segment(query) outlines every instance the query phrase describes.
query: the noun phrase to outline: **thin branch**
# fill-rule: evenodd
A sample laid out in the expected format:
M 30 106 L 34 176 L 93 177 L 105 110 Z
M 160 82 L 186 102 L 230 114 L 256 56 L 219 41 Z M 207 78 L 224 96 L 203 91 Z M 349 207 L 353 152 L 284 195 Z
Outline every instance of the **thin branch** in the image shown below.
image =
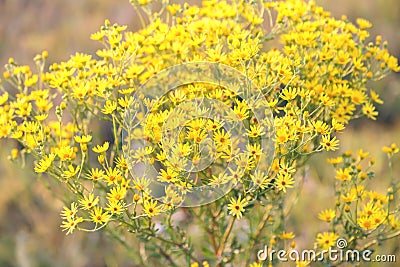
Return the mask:
M 227 229 L 224 234 L 222 239 L 216 256 L 219 257 L 221 257 L 223 252 L 226 245 L 226 243 L 231 232 L 235 221 L 236 217 L 232 217 L 227 228 Z

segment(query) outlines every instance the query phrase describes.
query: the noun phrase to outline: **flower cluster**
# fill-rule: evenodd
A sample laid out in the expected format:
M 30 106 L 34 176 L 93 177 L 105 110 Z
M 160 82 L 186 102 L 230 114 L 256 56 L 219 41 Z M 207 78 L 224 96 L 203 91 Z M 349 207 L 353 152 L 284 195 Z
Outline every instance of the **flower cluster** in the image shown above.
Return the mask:
M 390 186 L 383 195 L 374 190 L 367 190 L 366 186 L 367 182 L 373 178 L 374 173 L 370 168 L 374 163 L 374 159 L 370 158 L 366 171 L 362 163 L 368 159 L 369 153 L 360 150 L 355 158 L 349 150 L 337 158 L 328 159 L 336 167 L 337 193 L 336 210 L 326 210 L 320 213 L 319 218 L 327 222 L 335 224 L 339 223 L 348 225 L 348 231 L 353 230 L 357 232 L 351 234 L 356 239 L 358 235 L 361 237 L 367 232 L 375 231 L 378 228 L 389 224 L 393 230 L 400 228 L 399 220 L 393 211 L 393 201 L 395 201 L 393 193 L 394 177 L 391 177 L 392 182 Z
M 357 249 L 360 251 L 365 250 L 377 242 L 382 242 L 395 236 L 400 228 L 400 219 L 396 210 L 398 206 L 398 198 L 394 192 L 397 185 L 396 178 L 392 175 L 388 180 L 390 185 L 383 194 L 376 190 L 368 189 L 369 185 L 376 173 L 371 169 L 375 162 L 375 158 L 371 157 L 369 152 L 366 152 L 361 149 L 355 154 L 351 151 L 344 152 L 341 156 L 334 158 L 329 158 L 328 161 L 336 170 L 336 177 L 335 191 L 336 203 L 335 207 L 321 211 L 318 215 L 319 219 L 329 224 L 329 232 L 318 233 L 316 244 L 320 249 L 327 250 L 336 246 L 336 240 L 340 237 L 346 239 L 348 243 L 346 249 Z M 392 149 L 396 152 L 397 144 L 393 144 L 389 147 L 384 147 L 383 150 L 388 153 L 390 161 L 393 154 Z M 389 163 L 389 168 L 392 168 L 391 163 Z
M 189 193 L 197 185 L 208 185 L 218 188 L 228 183 L 236 185 L 227 198 L 223 198 L 210 205 L 187 211 L 190 217 L 202 224 L 210 240 L 202 255 L 217 265 L 233 261 L 236 254 L 230 251 L 244 247 L 238 240 L 229 238 L 235 222 L 243 218 L 250 209 L 257 215 L 253 218 L 259 221 L 246 238 L 249 248 L 263 236 L 266 228 L 270 228 L 271 238 L 290 239 L 295 236 L 285 233 L 284 208 L 287 192 L 296 185 L 295 174 L 315 152 L 336 150 L 340 147 L 336 134 L 343 130 L 352 119 L 364 116 L 375 120 L 378 114 L 374 105 L 383 103 L 378 93 L 367 87 L 368 82 L 382 78 L 392 71 L 400 71 L 396 58 L 389 54 L 386 43 L 378 35 L 373 42 L 368 42 L 370 22 L 359 18 L 355 25 L 346 18 L 336 19 L 312 1 L 294 0 L 265 2 L 261 4 L 245 1 L 231 2 L 210 0 L 202 2 L 202 6 L 173 4 L 163 0 L 159 12 L 152 11 L 151 1 L 133 1 L 144 27 L 135 33 L 109 21 L 90 37 L 105 46 L 93 55 L 77 53 L 64 62 L 54 63 L 45 71 L 46 51 L 34 58 L 39 73 L 34 74 L 29 66 L 22 66 L 10 59 L 3 74 L 5 80 L 15 88 L 17 94 L 5 93 L 0 96 L 0 137 L 17 139 L 23 146 L 23 150 L 13 150 L 11 158 L 16 161 L 27 153 L 36 157 L 35 173 L 47 173 L 62 182 L 70 191 L 73 199 L 62 211 L 62 228 L 69 234 L 75 230 L 96 231 L 113 222 L 147 241 L 150 237 L 176 247 L 192 262 L 202 262 L 194 257 L 189 238 L 171 224 L 171 216 L 178 211 L 183 197 L 168 186 L 160 200 L 152 196 L 151 180 L 145 175 L 131 175 L 131 164 L 149 163 L 158 169 L 157 180 Z M 262 92 L 266 109 L 272 111 L 273 121 L 267 126 L 256 120 L 249 105 L 237 90 L 207 83 L 195 83 L 182 86 L 156 99 L 141 99 L 150 112 L 141 130 L 134 131 L 131 138 L 146 141 L 146 147 L 132 148 L 126 155 L 123 137 L 125 113 L 135 105 L 134 94 L 141 85 L 171 65 L 207 61 L 228 65 L 246 75 Z M 357 160 L 348 154 L 330 161 L 337 167 L 337 207 L 323 212 L 318 217 L 334 225 L 345 225 L 354 240 L 387 225 L 398 228 L 398 220 L 389 207 L 394 188 L 385 196 L 365 189 L 362 183 L 372 177 L 357 164 L 367 156 L 361 151 Z M 200 97 L 216 100 L 232 108 L 229 120 L 244 124 L 239 136 L 235 136 L 220 118 L 195 118 L 188 121 L 185 112 L 187 103 Z M 260 159 L 266 153 L 260 145 L 265 129 L 274 125 L 275 155 L 270 166 Z M 184 169 L 188 159 L 195 164 L 201 164 L 201 156 L 206 150 L 215 163 L 197 173 L 193 180 Z M 164 142 L 166 120 L 174 124 L 185 122 L 176 142 Z M 318 235 L 317 242 L 323 249 L 338 237 L 333 231 Z M 100 124 L 110 129 L 110 136 L 95 134 Z M 241 168 L 222 171 L 231 161 Z M 244 149 L 237 144 L 242 137 L 250 141 Z M 159 233 L 156 222 L 172 230 Z M 385 150 L 393 154 L 399 151 L 393 146 Z M 168 218 L 164 221 L 157 219 L 164 211 Z M 272 39 L 280 42 L 279 48 L 275 47 Z M 142 118 L 145 114 L 137 113 L 136 118 Z

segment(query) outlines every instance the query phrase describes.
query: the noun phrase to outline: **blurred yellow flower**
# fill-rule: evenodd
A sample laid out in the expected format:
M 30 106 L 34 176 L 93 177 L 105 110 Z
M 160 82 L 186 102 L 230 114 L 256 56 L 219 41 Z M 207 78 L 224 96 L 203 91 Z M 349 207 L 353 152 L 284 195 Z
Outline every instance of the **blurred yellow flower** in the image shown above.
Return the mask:
M 109 142 L 104 142 L 104 144 L 102 145 L 98 145 L 92 149 L 95 153 L 99 153 L 99 154 L 103 153 L 107 151 L 109 147 Z

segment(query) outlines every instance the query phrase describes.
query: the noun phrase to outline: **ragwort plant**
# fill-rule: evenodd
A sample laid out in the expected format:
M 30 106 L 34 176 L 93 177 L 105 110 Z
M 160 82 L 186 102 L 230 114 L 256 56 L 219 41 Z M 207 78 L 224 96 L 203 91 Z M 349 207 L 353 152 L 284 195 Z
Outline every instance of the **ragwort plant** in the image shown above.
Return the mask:
M 367 87 L 367 82 L 381 79 L 392 71 L 399 71 L 397 59 L 390 55 L 381 35 L 369 41 L 370 22 L 358 18 L 355 25 L 344 17 L 337 19 L 311 1 L 295 0 L 279 1 L 210 1 L 202 1 L 201 6 L 163 1 L 154 7 L 152 1 L 132 1 L 142 24 L 142 29 L 136 32 L 108 21 L 90 37 L 105 46 L 93 55 L 77 53 L 67 61 L 52 64 L 46 69 L 47 51 L 35 56 L 36 71 L 25 65 L 19 65 L 11 58 L 5 67 L 4 81 L 15 88 L 16 94 L 4 92 L 0 98 L 0 137 L 16 139 L 24 148 L 12 149 L 11 161 L 24 161 L 28 153 L 36 159 L 34 171 L 40 175 L 46 173 L 46 179 L 53 177 L 69 190 L 62 213 L 61 229 L 68 234 L 78 231 L 94 232 L 102 229 L 122 243 L 130 246 L 128 232 L 142 242 L 139 249 L 132 252 L 140 265 L 158 262 L 179 266 L 262 266 L 254 248 L 261 244 L 267 244 L 269 248 L 290 250 L 296 247 L 293 233 L 287 230 L 287 220 L 294 197 L 299 191 L 303 177 L 300 173 L 310 156 L 318 152 L 339 150 L 339 141 L 336 136 L 354 119 L 365 116 L 373 120 L 377 118 L 376 104 L 383 104 L 377 92 Z M 368 189 L 368 182 L 374 175 L 368 153 L 361 150 L 355 157 L 349 152 L 328 161 L 336 167 L 334 205 L 317 216 L 330 226 L 316 236 L 314 248 L 318 251 L 335 246 L 338 237 L 347 238 L 349 248 L 368 248 L 400 234 L 398 194 L 399 183 L 393 175 L 387 192 L 381 193 Z M 127 145 L 123 132 L 129 130 L 124 122 L 127 110 L 134 109 L 137 100 L 134 96 L 139 87 L 168 67 L 191 62 L 211 62 L 232 68 L 246 75 L 262 92 L 265 109 L 271 112 L 274 120 L 263 124 L 257 120 L 239 90 L 201 82 L 183 85 L 157 97 L 140 99 L 150 112 L 145 118 L 141 111 L 133 116 L 141 120 L 142 128 L 133 129 L 129 138 L 147 144 L 136 149 Z M 242 123 L 240 135 L 234 136 L 221 117 L 178 120 L 183 113 L 174 111 L 189 101 L 200 98 L 216 100 L 230 107 L 229 121 Z M 232 189 L 227 195 L 208 204 L 189 208 L 179 207 L 185 195 L 200 184 L 217 188 L 232 183 Z M 152 179 L 145 175 L 136 175 L 131 166 L 141 163 L 152 165 L 158 170 L 156 181 L 168 185 L 160 198 L 154 197 L 151 186 Z M 213 164 L 197 171 L 194 178 L 181 168 L 189 161 L 197 165 L 201 160 L 202 148 L 213 154 Z M 173 142 L 163 143 L 164 125 L 172 113 L 183 127 Z M 269 165 L 264 157 L 266 153 L 260 143 L 267 129 L 273 129 L 274 152 Z M 89 127 L 94 120 L 111 128 L 111 135 L 104 139 Z M 391 161 L 398 148 L 393 145 L 384 149 Z M 242 138 L 249 140 L 246 147 L 238 147 Z M 230 162 L 241 168 L 224 170 Z M 268 258 L 266 264 L 273 265 L 278 262 Z M 321 263 L 332 265 L 326 257 Z M 310 263 L 297 261 L 299 267 Z

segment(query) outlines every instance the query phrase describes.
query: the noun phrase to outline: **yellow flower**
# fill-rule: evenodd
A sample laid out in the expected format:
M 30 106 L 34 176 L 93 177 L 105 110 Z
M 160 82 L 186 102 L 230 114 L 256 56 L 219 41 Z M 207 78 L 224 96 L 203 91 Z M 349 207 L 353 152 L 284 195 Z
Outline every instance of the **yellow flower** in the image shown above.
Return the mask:
M 13 159 L 13 160 L 17 159 L 19 154 L 19 150 L 16 148 L 15 148 L 11 150 L 11 159 Z
M 291 174 L 296 172 L 296 170 L 295 166 L 288 165 L 290 164 L 284 161 L 286 160 L 282 159 L 279 163 L 279 173 L 286 174 Z
M 289 174 L 278 173 L 277 177 L 275 181 L 275 184 L 278 189 L 278 190 L 282 191 L 286 193 L 286 189 L 289 188 L 293 188 L 294 181 L 293 177 Z
M 217 119 L 212 119 L 214 120 L 208 120 L 208 122 L 207 126 L 208 130 L 213 131 L 215 131 L 221 128 L 224 124 L 224 122 Z
M 236 216 L 237 219 L 241 219 L 242 218 L 242 214 L 245 210 L 244 206 L 248 205 L 248 201 L 245 198 L 243 199 L 242 200 L 240 195 L 238 199 L 231 198 L 230 203 L 228 206 L 229 214 L 235 216 Z
M 226 54 L 222 52 L 222 48 L 223 48 L 222 44 L 218 44 L 216 47 L 211 49 L 207 50 L 208 59 L 213 62 L 225 62 L 227 58 Z
M 359 217 L 357 221 L 358 225 L 364 230 L 368 231 L 376 228 L 376 226 L 372 217 Z
M 0 105 L 4 105 L 7 101 L 8 100 L 8 96 L 9 96 L 7 92 L 3 94 L 0 96 Z
M 150 180 L 144 177 L 140 177 L 142 178 L 134 179 L 133 182 L 134 184 L 136 189 L 140 192 L 144 192 L 148 190 L 147 189 L 150 183 Z
M 276 142 L 279 144 L 285 144 L 289 139 L 289 134 L 288 130 L 284 127 L 280 127 L 276 129 Z
M 181 156 L 186 156 L 193 152 L 193 148 L 190 144 L 186 142 L 187 143 L 179 143 L 178 146 L 173 148 L 174 152 L 177 150 L 178 151 L 177 153 Z
M 83 144 L 90 142 L 92 140 L 92 136 L 90 135 L 84 135 L 82 136 L 74 136 L 74 140 L 78 143 Z
M 267 188 L 270 185 L 271 181 L 271 180 L 265 173 L 258 170 L 255 173 L 250 175 L 252 182 L 256 185 L 263 189 Z M 238 177 L 232 177 L 234 178 L 234 182 L 239 181 L 241 181 L 241 178 L 243 175 L 244 174 L 239 171 L 233 172 L 234 171 L 230 170 L 232 175 Z
M 104 106 L 102 110 L 101 108 L 102 113 L 105 114 L 111 114 L 117 107 L 117 102 L 109 100 L 107 100 L 105 105 Z
M 238 119 L 241 120 L 242 120 L 246 119 L 249 115 L 248 106 L 241 103 L 238 105 L 234 106 L 233 111 Z M 237 100 L 236 103 L 239 103 Z
M 364 159 L 369 156 L 370 153 L 368 152 L 364 152 L 363 149 L 360 149 L 358 152 L 358 154 L 361 160 Z
M 293 232 L 286 232 L 284 231 L 282 232 L 277 236 L 282 239 L 287 240 L 295 238 L 295 236 Z
M 114 214 L 118 215 L 122 213 L 125 208 L 124 206 L 124 202 L 122 201 L 121 201 L 112 200 L 107 203 L 108 208 L 107 206 L 106 210 L 108 211 L 113 214 Z
M 36 164 L 35 169 L 34 167 L 35 172 L 40 173 L 46 172 L 51 165 L 56 156 L 57 155 L 52 153 L 48 155 L 44 155 L 44 157 Z
M 150 0 L 138 0 L 139 5 L 142 5 L 143 6 L 148 4 L 152 1 Z
M 338 64 L 342 64 L 342 65 L 346 64 L 351 60 L 350 58 L 350 54 L 346 52 L 343 50 L 339 50 L 336 57 L 336 61 Z
M 176 104 L 185 100 L 186 99 L 186 95 L 184 91 L 182 90 L 176 90 L 172 91 L 169 95 L 169 97 L 174 104 Z
M 369 118 L 373 120 L 376 120 L 376 116 L 378 115 L 378 111 L 375 110 L 375 106 L 374 106 L 370 103 L 365 103 L 367 104 L 363 105 L 362 110 L 363 114 L 367 116 Z
M 91 34 L 90 39 L 98 41 L 102 40 L 105 35 L 105 32 L 104 31 L 101 31 Z
M 334 118 L 332 120 L 332 126 L 336 132 L 339 132 L 345 128 L 344 124 L 340 123 Z
M 247 150 L 249 154 L 249 156 L 254 157 L 255 159 L 259 158 L 262 154 L 262 149 L 260 144 L 258 143 L 254 143 L 256 144 L 248 144 L 246 147 Z
M 92 194 L 87 195 L 89 196 L 84 195 L 82 199 L 79 201 L 83 210 L 87 210 L 91 209 L 95 206 L 96 206 L 99 201 L 99 197 L 94 198 L 94 195 Z
M 145 214 L 146 214 L 150 217 L 152 217 L 158 215 L 162 210 L 159 205 L 158 207 L 157 205 L 157 201 L 153 200 L 149 200 L 144 202 L 143 207 Z
M 383 104 L 383 100 L 380 99 L 379 96 L 375 91 L 371 90 L 370 89 L 371 100 L 376 103 L 379 104 Z
M 74 168 L 73 165 L 69 165 L 67 170 L 66 170 L 62 173 L 62 177 L 66 179 L 68 179 L 76 175 L 80 169 L 80 166 L 79 165 Z
M 126 108 L 130 106 L 133 102 L 134 100 L 132 96 L 128 97 L 129 96 L 124 96 L 124 98 L 120 98 L 118 99 L 118 103 L 122 108 Z
M 391 214 L 388 217 L 389 222 L 392 228 L 395 229 L 400 229 L 400 222 L 399 217 L 398 219 L 395 215 Z
M 122 173 L 119 169 L 115 168 L 112 168 L 110 167 L 106 169 L 106 172 L 105 179 L 108 183 L 108 185 L 117 184 L 122 178 Z
M 317 236 L 317 240 L 316 238 L 317 243 L 322 249 L 327 250 L 332 247 L 335 246 L 336 242 L 336 241 L 339 236 L 333 232 L 325 232 L 321 233 L 318 233 Z
M 72 147 L 68 146 L 63 146 L 60 148 L 56 148 L 55 153 L 56 151 L 56 155 L 57 154 L 61 161 L 69 161 L 73 159 L 74 159 L 75 155 L 74 150 Z
M 311 262 L 309 261 L 302 261 L 296 260 L 296 267 L 304 267 L 309 266 Z
M 178 173 L 176 172 L 171 168 L 167 168 L 166 172 L 163 168 L 160 172 L 160 176 L 159 174 L 157 178 L 161 182 L 173 183 L 177 181 Z
M 263 133 L 264 135 L 264 127 L 260 125 L 250 125 L 250 129 L 248 130 L 246 130 L 248 134 L 249 137 L 255 138 L 262 135 Z
M 94 231 L 102 227 L 112 216 L 117 222 L 123 219 L 118 215 L 129 207 L 129 214 L 152 217 L 179 204 L 183 199 L 174 189 L 180 189 L 184 193 L 194 191 L 194 184 L 188 183 L 179 169 L 185 167 L 190 160 L 193 164 L 202 163 L 202 156 L 207 155 L 216 163 L 198 174 L 199 184 L 220 187 L 229 182 L 237 183 L 246 193 L 245 197 L 262 198 L 275 194 L 279 197 L 295 184 L 294 174 L 298 165 L 303 165 L 308 156 L 321 150 L 337 150 L 339 142 L 333 133 L 342 131 L 351 120 L 363 114 L 374 120 L 378 114 L 374 105 L 382 102 L 377 93 L 367 88 L 368 82 L 400 69 L 396 58 L 388 52 L 387 45 L 379 35 L 374 42 L 364 42 L 369 34 L 366 30 L 372 23 L 358 18 L 356 26 L 345 18 L 336 19 L 312 1 L 299 0 L 273 1 L 264 5 L 274 21 L 267 27 L 273 34 L 269 34 L 263 24 L 262 10 L 246 1 L 203 1 L 201 7 L 189 4 L 171 4 L 166 0 L 162 1 L 163 10 L 172 14 L 155 18 L 149 0 L 132 1 L 144 8 L 146 25 L 138 32 L 123 32 L 126 28 L 106 20 L 100 31 L 90 36 L 105 47 L 96 52 L 97 58 L 78 52 L 65 62 L 53 63 L 45 74 L 41 67 L 36 74 L 28 65 L 20 66 L 11 58 L 6 66 L 4 75 L 19 93 L 12 96 L 7 93 L 0 96 L 0 137 L 14 137 L 26 147 L 20 152 L 40 155 L 34 170 L 39 173 L 45 172 L 66 178 L 76 177 L 82 170 L 89 181 L 73 180 L 78 189 L 87 189 L 83 195 L 77 196 L 79 208 L 74 203 L 62 212 L 63 220 L 62 227 L 69 235 L 83 220 L 90 228 L 90 220 L 96 224 Z M 226 84 L 202 82 L 178 87 L 158 99 L 151 91 L 137 97 L 146 110 L 138 111 L 135 118 L 141 121 L 131 135 L 121 142 L 147 142 L 144 149 L 134 145 L 125 158 L 117 142 L 113 146 L 106 142 L 92 148 L 98 162 L 91 162 L 87 150 L 93 136 L 85 135 L 87 126 L 85 112 L 91 112 L 101 120 L 114 121 L 114 134 L 128 129 L 122 123 L 126 119 L 123 113 L 136 102 L 133 96 L 143 83 L 171 65 L 208 60 L 227 64 L 246 75 L 262 92 L 249 102 L 247 97 L 253 95 L 246 80 L 229 79 Z M 356 225 L 366 230 L 390 222 L 384 214 L 391 214 L 393 210 L 387 210 L 397 191 L 395 185 L 384 195 L 363 190 L 364 179 L 372 176 L 361 168 L 357 161 L 368 156 L 361 150 L 356 158 L 349 153 L 328 161 L 336 168 L 336 179 L 356 183 L 341 182 L 336 202 L 348 216 L 356 214 Z M 175 183 L 164 192 L 163 205 L 150 197 L 153 188 L 150 177 L 129 177 L 130 162 L 157 167 L 159 181 Z M 260 158 L 265 152 L 257 141 L 263 140 L 264 129 L 273 127 L 277 130 L 274 137 L 276 153 L 271 170 Z M 218 109 L 195 106 L 198 118 L 192 120 L 193 110 L 190 100 L 204 98 L 215 99 L 233 110 L 223 116 L 207 113 Z M 251 199 L 241 196 L 237 199 L 232 198 L 226 205 L 227 213 L 240 220 Z M 321 247 L 330 247 L 336 234 L 328 232 L 317 237 Z M 331 223 L 338 214 L 331 209 L 320 212 L 318 218 Z M 223 127 L 226 122 L 236 122 L 244 134 L 237 136 Z M 191 77 L 190 73 L 178 72 L 165 78 L 172 83 Z M 65 99 L 56 109 L 54 121 L 45 122 L 56 100 Z M 283 44 L 272 50 L 264 41 L 274 37 Z M 254 107 L 274 121 L 256 119 L 252 111 Z M 391 156 L 400 150 L 394 144 L 382 149 Z M 33 60 L 38 64 L 43 64 L 48 52 L 44 52 Z M 291 233 L 275 233 L 271 239 L 292 237 Z M 214 78 L 222 78 L 227 69 L 213 72 Z M 168 135 L 175 126 L 182 127 L 177 136 Z M 234 170 L 225 164 L 230 162 L 239 167 Z M 133 203 L 124 204 L 125 197 L 133 199 Z M 90 166 L 98 163 L 102 166 L 96 169 Z M 231 173 L 220 172 L 226 166 Z M 108 206 L 101 209 L 99 202 Z M 12 159 L 18 156 L 14 149 Z M 204 119 L 210 114 L 214 119 Z M 70 118 L 71 123 L 61 123 Z M 205 155 L 201 149 L 209 149 Z M 260 187 L 253 190 L 252 184 Z M 78 217 L 79 210 L 84 218 Z
M 328 135 L 323 135 L 320 143 L 325 150 L 328 151 L 334 151 L 338 149 L 339 144 L 339 140 L 337 140 L 335 136 L 332 138 Z
M 177 12 L 181 10 L 181 6 L 178 4 L 171 4 L 167 6 L 167 10 L 171 13 L 172 16 L 175 16 Z
M 108 222 L 111 216 L 110 215 L 108 212 L 103 212 L 103 210 L 101 207 L 95 206 L 92 212 L 90 213 L 91 219 L 95 224 L 103 224 Z
M 72 233 L 77 227 L 79 223 L 83 222 L 83 218 L 81 217 L 77 217 L 75 218 L 68 218 L 63 221 L 60 227 L 63 228 L 62 231 L 67 231 L 66 234 L 67 235 Z
M 26 87 L 30 87 L 35 85 L 36 84 L 38 80 L 38 76 L 37 75 L 33 75 L 33 76 L 25 80 L 24 84 Z
M 362 210 L 359 212 L 359 216 L 362 217 L 368 217 L 368 218 L 373 216 L 376 214 L 378 214 L 381 210 L 380 206 L 378 206 L 376 202 L 371 201 L 369 202 L 363 206 Z
M 331 222 L 331 221 L 336 215 L 335 211 L 331 209 L 326 209 L 328 210 L 321 211 L 318 216 L 319 219 L 327 222 Z
M 130 103 L 131 99 L 133 102 L 133 98 L 131 95 L 128 99 L 126 95 L 129 95 L 133 93 L 136 89 L 132 87 L 131 88 L 121 89 L 118 90 L 119 93 L 125 95 L 123 100 L 126 104 L 129 100 Z M 120 100 L 118 100 L 119 104 L 122 106 L 120 102 Z
M 128 169 L 128 164 L 123 156 L 119 156 L 115 159 L 115 163 L 118 168 L 122 170 L 124 170 Z
M 118 201 L 123 200 L 127 192 L 126 188 L 119 186 L 115 186 L 117 187 L 112 188 L 108 194 L 107 192 L 107 197 L 108 201 Z
M 45 120 L 48 116 L 48 114 L 39 114 L 41 115 L 36 115 L 35 118 L 36 120 L 41 121 Z
M 34 121 L 29 121 L 31 122 L 25 121 L 22 126 L 21 129 L 22 130 L 26 133 L 34 133 L 38 132 L 40 128 L 40 124 L 38 122 Z
M 390 147 L 386 146 L 383 147 L 382 150 L 390 155 L 391 155 L 395 154 L 399 152 L 399 149 L 395 143 L 392 143 Z
M 343 162 L 343 157 L 338 157 L 336 158 L 329 158 L 328 157 L 327 162 L 335 166 L 336 165 L 337 165 Z
M 359 25 L 360 29 L 366 29 L 372 27 L 372 24 L 368 21 L 364 19 L 360 18 L 357 18 L 356 21 L 357 24 Z
M 311 122 L 313 127 L 315 131 L 321 134 L 325 135 L 329 133 L 329 126 L 324 122 L 320 120 L 319 120 L 315 122 L 313 121 Z
M 381 194 L 375 191 L 370 191 L 369 190 L 368 195 L 371 201 L 378 202 L 381 204 L 384 204 L 388 202 L 388 196 L 386 195 Z M 390 189 L 389 187 L 388 191 L 388 193 Z
M 354 192 L 352 192 L 345 195 L 342 195 L 341 197 L 344 202 L 348 204 L 349 203 L 350 203 L 356 200 L 357 198 L 357 194 Z
M 73 218 L 74 218 L 78 211 L 78 205 L 74 202 L 72 202 L 70 208 L 69 208 L 65 206 L 63 207 L 63 211 L 61 212 L 61 216 L 62 218 L 67 220 Z
M 367 98 L 364 92 L 359 90 L 356 90 L 352 91 L 350 95 L 351 95 L 351 99 L 353 104 L 359 105 L 363 104 L 366 100 Z
M 212 176 L 208 184 L 210 186 L 214 186 L 218 187 L 225 184 L 229 182 L 229 177 L 225 174 L 227 173 L 220 173 L 217 175 L 212 175 Z
M 350 168 L 346 168 L 344 169 L 340 169 L 336 171 L 336 175 L 335 178 L 341 181 L 346 181 L 351 180 L 352 176 L 351 177 L 350 170 L 351 172 Z
M 99 170 L 97 167 L 96 169 L 92 168 L 87 175 L 87 178 L 92 180 L 94 181 L 98 181 L 104 178 L 105 176 L 105 174 L 103 170 Z
M 4 73 L 3 71 L 3 75 L 5 79 L 9 79 L 10 77 L 11 76 L 9 71 L 5 71 Z
M 231 138 L 230 134 L 222 129 L 220 129 L 214 133 L 213 139 L 215 142 L 218 149 L 223 150 L 227 147 L 228 147 L 231 142 L 230 138 Z
M 109 147 L 109 142 L 106 142 L 102 145 L 98 145 L 92 149 L 95 153 L 99 153 L 99 154 L 107 151 Z
M 89 88 L 89 84 L 85 84 L 85 85 L 74 86 L 72 89 L 73 93 L 72 92 L 72 96 L 80 100 L 84 99 L 87 94 L 88 94 Z
M 331 107 L 332 107 L 336 104 L 335 103 L 330 96 L 323 94 L 321 94 L 321 96 L 319 98 L 321 102 L 324 106 Z
M 294 99 L 297 95 L 297 89 L 292 87 L 287 88 L 283 89 L 280 95 L 281 98 L 287 101 L 290 101 Z

